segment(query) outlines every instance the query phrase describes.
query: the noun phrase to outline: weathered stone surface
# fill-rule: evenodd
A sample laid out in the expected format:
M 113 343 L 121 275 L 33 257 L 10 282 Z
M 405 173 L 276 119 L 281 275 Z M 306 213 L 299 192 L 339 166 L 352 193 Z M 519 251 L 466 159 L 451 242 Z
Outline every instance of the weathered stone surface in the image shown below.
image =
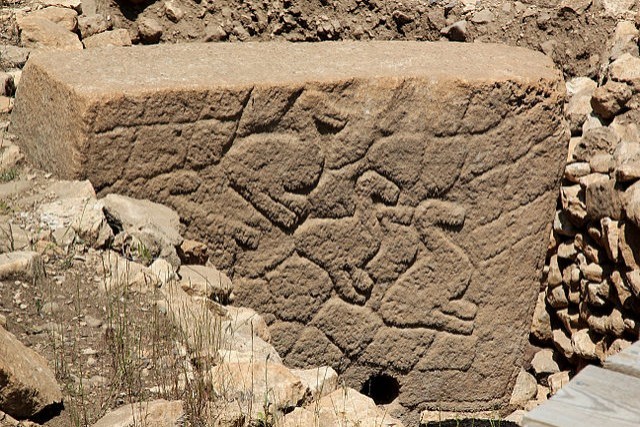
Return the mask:
M 27 251 L 18 251 L 0 254 L 0 279 L 11 279 L 34 280 L 44 275 L 44 266 L 41 257 L 37 252 Z
M 603 119 L 612 119 L 616 114 L 622 110 L 633 94 L 632 90 L 627 84 L 619 82 L 611 81 L 595 90 L 591 99 L 591 105 L 595 113 Z
M 132 42 L 128 30 L 124 29 L 116 29 L 118 30 L 107 31 L 99 33 L 83 39 L 84 48 L 94 48 L 112 46 L 131 46 Z
M 586 77 L 578 77 L 567 81 L 566 86 L 568 97 L 568 101 L 565 107 L 565 113 L 569 121 L 572 133 L 577 133 L 581 128 L 583 124 L 592 110 L 590 102 L 592 96 L 597 86 L 596 82 Z
M 542 349 L 536 353 L 531 363 L 534 371 L 536 375 L 549 374 L 555 373 L 561 371 L 556 360 L 555 360 L 553 351 L 549 349 Z
M 135 237 L 144 247 L 151 257 L 163 257 L 176 266 L 181 264 L 175 248 L 183 242 L 179 229 L 179 216 L 175 211 L 165 206 L 145 200 L 140 200 L 125 196 L 110 194 L 100 200 L 110 223 L 122 233 Z
M 87 181 L 78 182 L 70 181 L 62 181 L 53 185 L 46 191 L 56 199 L 50 202 L 41 204 L 37 210 L 41 223 L 46 225 L 52 232 L 57 244 L 61 246 L 70 244 L 79 239 L 97 248 L 104 247 L 113 237 L 113 233 L 108 224 L 102 209 L 102 204 L 97 201 L 92 185 Z M 64 189 L 72 191 L 61 191 Z
M 312 402 L 332 393 L 339 387 L 339 378 L 337 373 L 332 367 L 325 366 L 325 367 L 306 369 L 291 370 L 291 373 L 298 377 L 302 383 L 309 391 L 310 395 L 308 401 Z
M 361 394 L 350 388 L 340 388 L 306 408 L 297 408 L 292 412 L 284 417 L 282 425 L 286 427 L 311 426 L 350 426 L 373 427 L 403 427 L 402 423 L 390 415 L 383 409 L 377 407 L 372 399 Z
M 518 375 L 512 394 L 510 404 L 515 405 L 524 405 L 528 401 L 535 397 L 537 392 L 537 383 L 535 377 L 524 370 L 521 370 Z
M 20 145 L 35 164 L 46 166 L 63 176 L 85 176 L 103 193 L 116 191 L 162 201 L 179 210 L 188 226 L 187 236 L 208 243 L 211 262 L 234 278 L 236 300 L 274 318 L 273 343 L 282 343 L 283 359 L 300 367 L 321 359 L 344 372 L 347 383 L 357 389 L 381 371 L 399 380 L 399 403 L 405 407 L 478 410 L 508 401 L 530 325 L 565 152 L 568 133 L 561 119 L 564 88 L 548 57 L 528 51 L 487 44 L 482 45 L 375 42 L 311 44 L 193 44 L 138 47 L 36 57 L 25 68 L 12 121 Z M 439 352 L 455 355 L 455 367 L 431 367 L 446 360 Z M 362 356 L 376 354 L 387 358 L 368 357 L 366 364 L 356 361 Z M 414 359 L 414 347 L 425 354 Z M 49 111 L 57 111 L 54 127 Z
M 190 294 L 206 297 L 218 302 L 226 303 L 230 298 L 233 288 L 230 280 L 225 273 L 223 273 L 212 267 L 196 265 L 182 265 L 179 270 L 180 280 L 180 284 L 185 291 Z
M 10 416 L 20 419 L 30 417 L 52 405 L 61 404 L 62 400 L 62 394 L 52 371 L 43 357 L 18 341 L 14 335 L 0 327 L 0 408 Z
M 99 14 L 93 14 L 88 16 L 81 16 L 77 18 L 78 24 L 78 29 L 83 40 L 84 39 L 97 34 L 104 32 L 112 28 L 111 22 L 106 19 L 103 15 Z
M 62 25 L 53 22 L 48 19 L 37 16 L 27 16 L 21 20 L 21 41 L 24 47 L 43 49 L 82 50 L 83 46 L 76 34 L 68 30 Z
M 260 413 L 273 412 L 295 407 L 301 402 L 307 393 L 307 389 L 300 379 L 287 368 L 280 364 L 265 362 L 248 361 L 237 363 L 224 363 L 214 367 L 210 373 L 210 381 L 216 393 L 226 399 L 234 399 L 241 405 L 251 408 L 253 419 Z M 269 408 L 264 408 L 266 401 Z
M 182 401 L 168 401 L 161 399 L 152 401 L 135 403 L 121 407 L 111 411 L 94 424 L 93 427 L 134 427 L 141 424 L 151 427 L 173 427 L 182 423 L 185 415 Z
M 22 23 L 25 18 L 37 17 L 46 19 L 61 26 L 67 30 L 72 32 L 76 31 L 78 25 L 77 16 L 78 16 L 77 12 L 72 9 L 54 6 L 32 11 L 25 15 L 20 14 L 16 16 L 16 20 L 19 27 L 22 28 Z

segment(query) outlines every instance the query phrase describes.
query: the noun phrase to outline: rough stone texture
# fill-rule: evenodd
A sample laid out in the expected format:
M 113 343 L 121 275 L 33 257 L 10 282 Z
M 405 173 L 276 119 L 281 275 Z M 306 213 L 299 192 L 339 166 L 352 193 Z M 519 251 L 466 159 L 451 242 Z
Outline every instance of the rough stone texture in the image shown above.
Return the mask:
M 92 426 L 95 427 L 134 427 L 140 425 L 151 427 L 171 427 L 182 424 L 185 417 L 182 401 L 168 401 L 160 399 L 154 401 L 135 403 L 121 407 L 108 413 Z
M 370 43 L 199 45 L 144 47 L 37 56 L 25 68 L 12 121 L 18 141 L 32 161 L 63 176 L 88 178 L 103 193 L 116 191 L 162 201 L 179 210 L 191 238 L 208 242 L 211 263 L 232 275 L 238 302 L 255 308 L 270 318 L 273 341 L 290 365 L 329 364 L 342 373 L 348 384 L 359 390 L 371 377 L 383 373 L 397 379 L 401 388 L 399 403 L 410 410 L 426 408 L 479 410 L 506 403 L 519 370 L 536 296 L 569 131 L 561 120 L 565 86 L 547 58 L 527 50 L 492 45 L 375 42 Z
M 117 29 L 119 30 L 106 31 L 83 39 L 84 48 L 96 48 L 110 46 L 131 46 L 131 39 L 127 30 L 123 29 Z
M 19 419 L 31 417 L 51 405 L 60 404 L 62 400 L 62 394 L 54 375 L 44 358 L 18 341 L 14 335 L 0 327 L 0 408 L 9 415 Z

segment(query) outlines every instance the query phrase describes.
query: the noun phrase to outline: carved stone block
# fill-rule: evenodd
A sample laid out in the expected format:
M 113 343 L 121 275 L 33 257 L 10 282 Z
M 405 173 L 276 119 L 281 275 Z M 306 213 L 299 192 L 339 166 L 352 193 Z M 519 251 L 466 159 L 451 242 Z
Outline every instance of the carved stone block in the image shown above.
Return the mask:
M 341 372 L 349 385 L 361 389 L 398 383 L 400 404 L 408 409 L 481 410 L 507 403 L 521 363 L 532 316 L 568 138 L 562 112 L 564 93 L 561 76 L 546 56 L 523 49 L 484 44 L 396 42 L 349 43 L 192 44 L 35 55 L 24 70 L 13 115 L 13 130 L 31 161 L 66 178 L 89 178 L 100 193 L 118 192 L 165 203 L 179 211 L 191 238 L 209 243 L 212 263 L 233 276 L 238 302 L 268 315 L 274 343 L 287 363 L 297 366 L 329 364 Z

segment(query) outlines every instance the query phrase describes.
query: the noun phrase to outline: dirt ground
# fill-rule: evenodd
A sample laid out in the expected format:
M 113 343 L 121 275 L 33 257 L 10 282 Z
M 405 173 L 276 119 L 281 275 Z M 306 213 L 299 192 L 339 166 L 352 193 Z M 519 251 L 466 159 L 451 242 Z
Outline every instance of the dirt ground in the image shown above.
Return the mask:
M 608 39 L 620 19 L 634 19 L 634 10 L 621 14 L 604 7 L 601 0 L 570 2 L 555 0 L 525 0 L 521 2 L 505 0 L 286 0 L 271 1 L 251 0 L 176 0 L 139 2 L 128 0 L 84 0 L 83 7 L 85 13 L 97 12 L 103 14 L 115 28 L 129 28 L 133 43 L 140 42 L 137 28 L 143 19 L 153 19 L 164 29 L 159 42 L 220 41 L 263 41 L 267 40 L 316 41 L 355 39 L 362 40 L 437 40 L 445 37 L 441 34 L 442 29 L 455 22 L 465 21 L 466 29 L 463 39 L 468 42 L 494 42 L 526 47 L 544 52 L 551 56 L 566 76 L 584 76 L 595 77 L 598 73 Z M 0 44 L 15 44 L 19 42 L 18 32 L 10 11 L 34 6 L 33 0 L 4 0 L 0 7 Z M 179 16 L 167 12 L 167 5 L 180 11 Z M 561 7 L 563 3 L 574 4 L 573 8 Z

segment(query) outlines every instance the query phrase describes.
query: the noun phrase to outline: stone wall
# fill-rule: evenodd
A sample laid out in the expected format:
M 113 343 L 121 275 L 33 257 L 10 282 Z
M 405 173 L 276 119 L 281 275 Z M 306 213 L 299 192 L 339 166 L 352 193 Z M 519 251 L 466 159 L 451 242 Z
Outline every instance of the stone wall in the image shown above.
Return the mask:
M 535 313 L 532 333 L 535 340 L 554 345 L 571 367 L 580 368 L 586 363 L 596 363 L 639 339 L 640 289 L 640 135 L 640 59 L 638 55 L 638 30 L 633 22 L 623 21 L 617 25 L 616 33 L 609 46 L 610 62 L 603 71 L 600 83 L 585 77 L 576 78 L 567 82 L 568 101 L 566 111 L 572 134 L 551 240 L 543 284 Z
M 11 124 L 23 151 L 38 165 L 67 178 L 88 178 L 103 193 L 116 191 L 167 203 L 179 211 L 191 237 L 207 240 L 212 250 L 212 263 L 232 274 L 239 302 L 259 309 L 268 319 L 275 346 L 289 365 L 331 364 L 356 388 L 384 388 L 407 409 L 480 410 L 506 403 L 522 360 L 539 282 L 568 134 L 561 116 L 564 94 L 561 77 L 547 57 L 524 49 L 478 44 L 380 43 L 184 45 L 48 54 L 29 59 L 18 93 Z

